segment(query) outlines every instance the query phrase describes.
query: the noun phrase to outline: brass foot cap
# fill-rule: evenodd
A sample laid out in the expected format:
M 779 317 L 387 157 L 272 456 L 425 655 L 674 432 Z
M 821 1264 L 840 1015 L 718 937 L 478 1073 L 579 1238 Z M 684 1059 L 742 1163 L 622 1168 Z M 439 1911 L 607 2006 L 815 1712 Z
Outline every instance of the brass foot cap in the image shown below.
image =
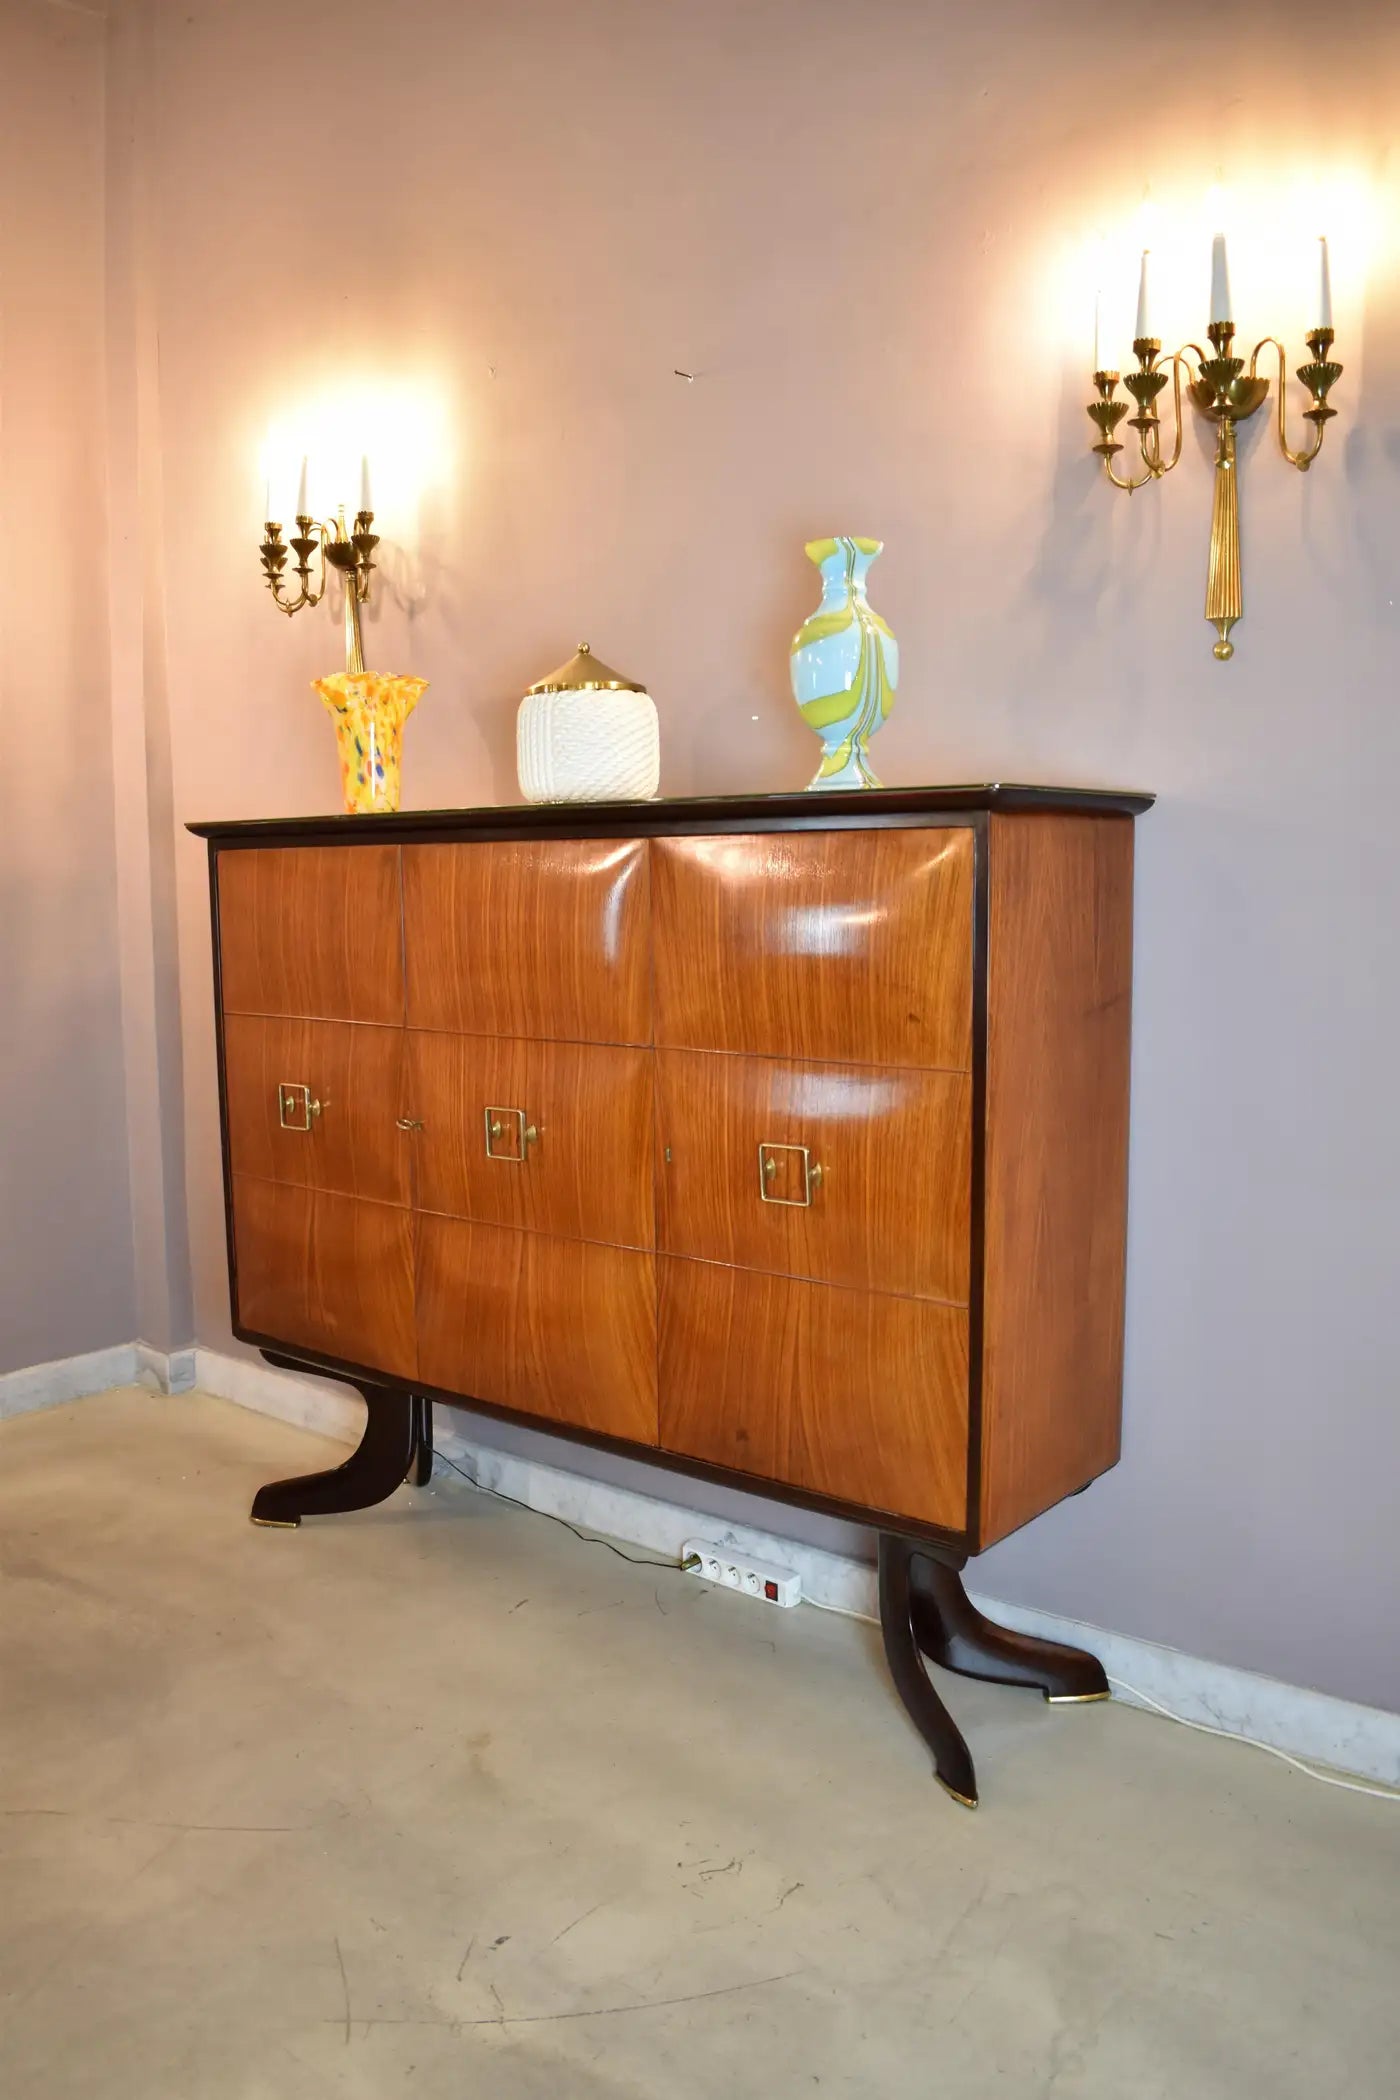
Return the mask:
M 260 1528 L 284 1528 L 295 1529 L 300 1527 L 300 1518 L 294 1518 L 286 1520 L 272 1519 L 250 1512 L 250 1523 Z
M 1059 1694 L 1047 1693 L 1047 1702 L 1052 1705 L 1098 1703 L 1109 1700 L 1111 1696 L 1111 1690 L 1107 1688 L 1101 1691 L 1096 1691 L 1084 1694 Z
M 949 1796 L 953 1800 L 969 1810 L 975 1810 L 978 1806 L 978 1797 L 966 1795 L 954 1788 L 935 1771 L 934 1775 L 938 1783 Z

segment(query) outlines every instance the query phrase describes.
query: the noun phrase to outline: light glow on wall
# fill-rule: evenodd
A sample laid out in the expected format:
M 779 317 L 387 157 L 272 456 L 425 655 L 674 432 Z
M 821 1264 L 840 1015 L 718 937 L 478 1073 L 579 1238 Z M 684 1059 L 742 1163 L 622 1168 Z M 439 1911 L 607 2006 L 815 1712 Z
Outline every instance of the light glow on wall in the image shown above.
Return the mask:
M 1318 321 L 1318 236 L 1329 238 L 1339 355 L 1356 362 L 1368 275 L 1379 266 L 1379 217 L 1371 182 L 1354 167 L 1321 172 L 1300 167 L 1189 187 L 1157 187 L 1125 206 L 1117 221 L 1060 244 L 1047 263 L 1042 310 L 1056 349 L 1088 374 L 1092 360 L 1096 293 L 1101 293 L 1103 355 L 1119 371 L 1130 365 L 1142 249 L 1150 249 L 1151 329 L 1168 348 L 1204 340 L 1209 313 L 1211 242 L 1217 232 L 1227 237 L 1238 354 L 1266 335 L 1279 335 L 1304 357 L 1303 331 Z
M 368 461 L 371 503 L 378 531 L 401 540 L 414 538 L 424 496 L 449 484 L 454 462 L 444 393 L 420 379 L 342 382 L 281 412 L 270 422 L 259 454 L 259 522 L 265 517 L 261 506 L 270 502 L 272 518 L 288 527 L 296 512 L 303 460 L 306 464 L 307 502 L 311 516 L 328 521 L 342 504 L 351 519 L 361 500 L 362 462 Z

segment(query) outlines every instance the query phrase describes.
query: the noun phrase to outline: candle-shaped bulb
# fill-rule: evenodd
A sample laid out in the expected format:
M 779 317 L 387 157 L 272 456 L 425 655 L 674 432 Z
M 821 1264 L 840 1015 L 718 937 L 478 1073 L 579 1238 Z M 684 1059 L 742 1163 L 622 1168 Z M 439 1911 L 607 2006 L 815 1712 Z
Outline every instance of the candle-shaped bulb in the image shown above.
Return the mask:
M 304 454 L 301 463 L 298 491 L 297 508 L 298 517 L 309 516 L 308 495 L 308 459 Z
M 1144 249 L 1142 253 L 1135 330 L 1135 340 L 1150 339 L 1152 333 L 1150 325 L 1149 302 L 1149 250 Z
M 1320 271 L 1318 326 L 1324 329 L 1332 329 L 1333 317 L 1328 239 L 1322 235 L 1319 239 Z
M 1093 369 L 1095 373 L 1104 369 L 1101 351 L 1101 313 L 1102 295 L 1101 290 L 1096 289 L 1094 311 L 1094 346 Z
M 368 455 L 362 455 L 360 481 L 360 497 L 359 508 L 362 513 L 371 513 L 373 508 Z
M 271 476 L 269 472 L 265 477 L 265 496 L 263 512 L 264 523 L 273 522 L 272 503 Z
M 1213 238 L 1212 257 L 1210 324 L 1233 323 L 1232 306 L 1225 236 L 1218 232 Z

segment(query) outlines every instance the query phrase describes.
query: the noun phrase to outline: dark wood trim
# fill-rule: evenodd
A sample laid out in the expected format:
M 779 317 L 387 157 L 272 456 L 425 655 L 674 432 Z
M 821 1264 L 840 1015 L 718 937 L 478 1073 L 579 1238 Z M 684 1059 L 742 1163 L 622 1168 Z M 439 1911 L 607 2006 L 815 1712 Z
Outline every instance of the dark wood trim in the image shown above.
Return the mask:
M 236 1244 L 232 1195 L 233 1183 L 226 1061 L 225 1017 L 222 987 L 222 962 L 218 873 L 219 846 L 211 841 L 209 847 L 209 876 L 216 1062 L 224 1215 L 231 1318 L 237 1319 L 238 1295 Z
M 971 1078 L 972 1082 L 968 1358 L 967 1551 L 974 1555 L 980 1548 L 983 1441 L 984 1223 L 987 1082 L 986 1077 L 989 915 L 990 905 L 989 858 L 990 837 L 987 813 L 980 813 L 974 820 L 972 1032 Z
M 799 1507 L 886 1533 L 906 1536 L 966 1554 L 970 1551 L 967 1534 L 917 1522 L 909 1517 L 808 1492 L 779 1481 L 720 1467 L 670 1451 L 566 1424 L 426 1383 L 420 1378 L 402 1380 L 248 1328 L 233 1320 L 234 1337 L 257 1348 L 270 1363 L 316 1375 L 338 1377 L 348 1382 L 371 1381 L 387 1392 L 422 1396 L 428 1400 L 543 1433 L 567 1443 L 582 1444 L 670 1472 L 678 1472 L 772 1502 Z
M 275 844 L 346 844 L 358 841 L 433 843 L 465 839 L 500 840 L 529 836 L 546 839 L 697 834 L 707 832 L 866 828 L 889 824 L 920 824 L 956 812 L 1070 811 L 1086 814 L 1137 816 L 1153 805 L 1153 795 L 1125 790 L 987 783 L 811 794 L 807 792 L 568 805 L 505 805 L 372 816 L 330 815 L 189 823 L 188 831 L 227 848 Z

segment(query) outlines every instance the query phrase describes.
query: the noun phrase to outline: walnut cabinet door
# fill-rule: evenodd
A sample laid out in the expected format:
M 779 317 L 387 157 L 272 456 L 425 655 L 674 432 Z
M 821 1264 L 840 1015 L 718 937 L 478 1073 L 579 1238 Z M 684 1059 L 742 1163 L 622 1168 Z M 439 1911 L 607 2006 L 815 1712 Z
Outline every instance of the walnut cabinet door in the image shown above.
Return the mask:
M 654 1446 L 657 1438 L 654 1159 L 649 846 L 645 840 L 520 840 L 411 845 L 404 854 L 409 1100 L 414 1132 L 420 1374 L 426 1382 L 513 1410 Z
M 970 1083 L 969 1074 L 665 1050 L 657 1053 L 659 1245 L 670 1252 L 746 1268 L 966 1305 L 969 1285 Z
M 217 876 L 226 1120 L 229 1153 L 235 1323 L 244 1333 L 406 1379 L 417 1375 L 411 1146 L 403 1128 L 405 1047 L 398 848 L 374 847 L 241 849 L 219 854 Z
M 967 1518 L 972 1078 L 973 833 L 951 826 L 661 839 L 654 843 L 654 983 L 659 1147 L 659 1423 L 662 1448 L 855 1505 L 961 1531 Z
M 964 1069 L 970 1064 L 973 883 L 973 838 L 969 829 L 949 827 L 664 838 L 652 842 L 655 1039 L 659 1046 L 886 1065 Z

